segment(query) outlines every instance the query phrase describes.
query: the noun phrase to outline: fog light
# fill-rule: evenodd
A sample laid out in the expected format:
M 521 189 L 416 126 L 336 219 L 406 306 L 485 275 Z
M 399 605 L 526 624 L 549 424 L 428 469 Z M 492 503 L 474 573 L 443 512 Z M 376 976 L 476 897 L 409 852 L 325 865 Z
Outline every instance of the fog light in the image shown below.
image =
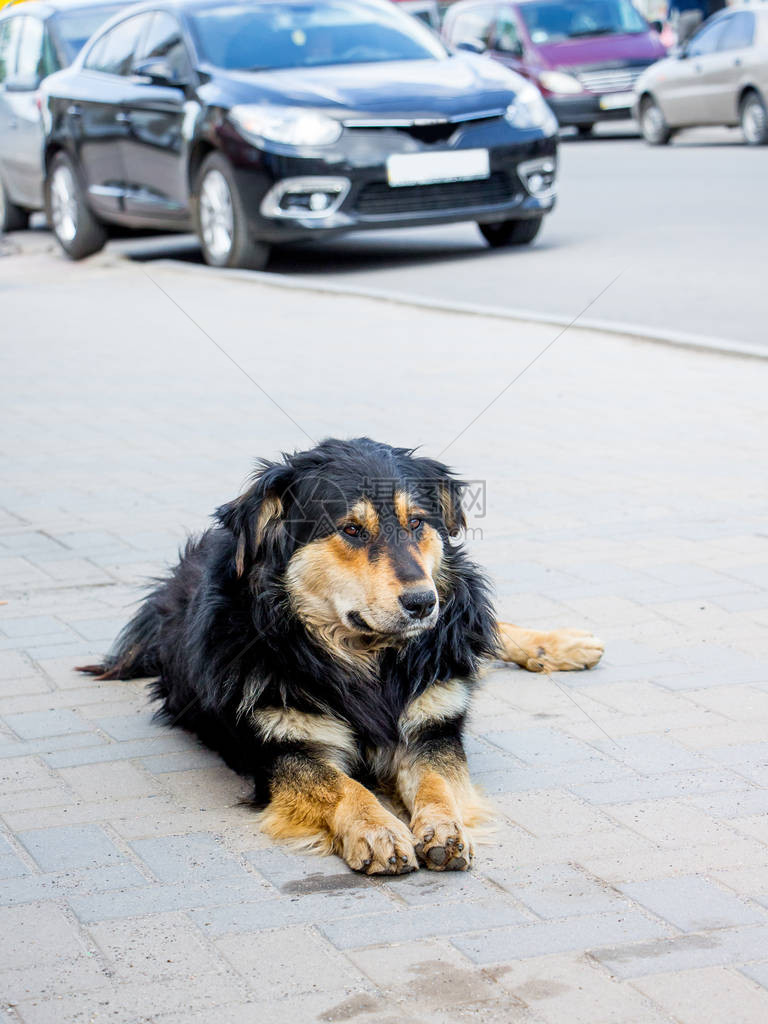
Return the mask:
M 518 165 L 518 173 L 529 194 L 538 199 L 548 199 L 555 195 L 556 163 L 553 158 L 543 158 L 524 162 Z
M 339 207 L 349 192 L 350 184 L 347 178 L 321 176 L 285 179 L 275 184 L 262 201 L 260 210 L 263 216 L 300 219 L 315 218 L 320 219 L 331 216 Z
M 326 209 L 330 203 L 330 198 L 327 194 L 319 192 L 310 194 L 309 205 L 311 210 L 316 211 L 320 211 Z

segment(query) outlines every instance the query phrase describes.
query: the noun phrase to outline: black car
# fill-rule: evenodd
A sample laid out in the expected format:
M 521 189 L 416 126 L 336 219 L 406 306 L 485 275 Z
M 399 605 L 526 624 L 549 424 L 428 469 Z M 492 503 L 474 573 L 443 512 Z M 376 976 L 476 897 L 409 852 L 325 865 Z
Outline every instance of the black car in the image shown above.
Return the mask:
M 74 65 L 46 82 L 47 205 L 53 230 L 66 252 L 77 260 L 101 248 L 109 225 L 198 231 L 206 262 L 219 266 L 264 267 L 272 244 L 363 229 L 475 220 L 491 246 L 531 242 L 554 201 L 557 123 L 536 88 L 498 64 L 472 53 L 449 53 L 429 29 L 384 0 L 173 0 L 138 6 L 107 24 L 90 42 Z
M 14 3 L 0 11 L 0 231 L 21 229 L 27 226 L 29 212 L 43 208 L 43 129 L 40 116 L 38 88 L 45 77 L 69 65 L 92 33 L 126 4 L 118 0 L 46 0 L 42 2 Z

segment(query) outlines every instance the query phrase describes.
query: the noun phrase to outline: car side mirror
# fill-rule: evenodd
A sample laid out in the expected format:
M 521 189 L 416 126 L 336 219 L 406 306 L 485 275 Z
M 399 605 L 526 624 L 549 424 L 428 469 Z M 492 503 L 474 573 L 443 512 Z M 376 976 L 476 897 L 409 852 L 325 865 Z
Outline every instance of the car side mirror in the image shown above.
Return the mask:
M 455 48 L 459 50 L 463 50 L 480 54 L 484 53 L 487 48 L 481 40 L 477 39 L 473 39 L 471 40 L 463 40 L 456 44 Z
M 662 20 L 654 20 L 650 22 L 650 26 L 656 33 L 660 35 L 664 28 Z
M 12 92 L 18 93 L 23 92 L 32 92 L 38 89 L 42 80 L 42 76 L 34 75 L 20 75 L 16 74 L 7 78 L 5 82 L 5 91 Z
M 167 61 L 161 58 L 151 58 L 134 63 L 132 70 L 132 75 L 137 78 L 146 80 L 147 84 L 160 85 L 178 88 L 185 86 L 187 82 L 179 78 L 175 71 Z

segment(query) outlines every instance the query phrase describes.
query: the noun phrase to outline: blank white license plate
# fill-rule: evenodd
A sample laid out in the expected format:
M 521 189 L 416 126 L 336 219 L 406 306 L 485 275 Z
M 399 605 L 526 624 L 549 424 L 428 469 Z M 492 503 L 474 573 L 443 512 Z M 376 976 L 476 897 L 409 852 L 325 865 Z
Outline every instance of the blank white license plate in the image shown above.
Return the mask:
M 625 109 L 632 107 L 634 100 L 634 94 L 630 91 L 604 95 L 600 97 L 599 104 L 600 108 L 604 110 Z
M 406 154 L 391 155 L 387 160 L 387 173 L 389 185 L 395 187 L 422 184 L 427 184 L 484 179 L 490 176 L 489 154 L 485 148 L 447 152 Z

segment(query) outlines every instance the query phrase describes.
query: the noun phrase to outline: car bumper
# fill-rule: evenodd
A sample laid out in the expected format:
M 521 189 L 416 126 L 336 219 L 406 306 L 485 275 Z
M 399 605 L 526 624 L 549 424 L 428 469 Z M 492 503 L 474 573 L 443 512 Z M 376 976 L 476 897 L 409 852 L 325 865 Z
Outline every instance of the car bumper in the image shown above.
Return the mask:
M 535 189 L 538 164 L 556 165 L 556 138 L 537 131 L 517 132 L 505 124 L 495 135 L 485 127 L 468 131 L 444 145 L 417 145 L 397 132 L 360 131 L 326 154 L 295 154 L 257 148 L 230 137 L 226 151 L 233 164 L 242 203 L 252 231 L 259 239 L 274 243 L 355 231 L 471 221 L 487 222 L 543 216 L 555 206 L 554 188 Z M 387 157 L 398 152 L 446 152 L 479 148 L 489 150 L 489 175 L 480 179 L 396 186 L 388 185 Z M 291 205 L 299 195 L 302 202 L 326 202 L 323 208 L 297 209 Z
M 630 90 L 620 93 L 612 93 L 604 95 L 584 94 L 571 97 L 546 97 L 548 103 L 555 115 L 561 127 L 591 124 L 600 121 L 624 120 L 633 118 L 634 91 Z

